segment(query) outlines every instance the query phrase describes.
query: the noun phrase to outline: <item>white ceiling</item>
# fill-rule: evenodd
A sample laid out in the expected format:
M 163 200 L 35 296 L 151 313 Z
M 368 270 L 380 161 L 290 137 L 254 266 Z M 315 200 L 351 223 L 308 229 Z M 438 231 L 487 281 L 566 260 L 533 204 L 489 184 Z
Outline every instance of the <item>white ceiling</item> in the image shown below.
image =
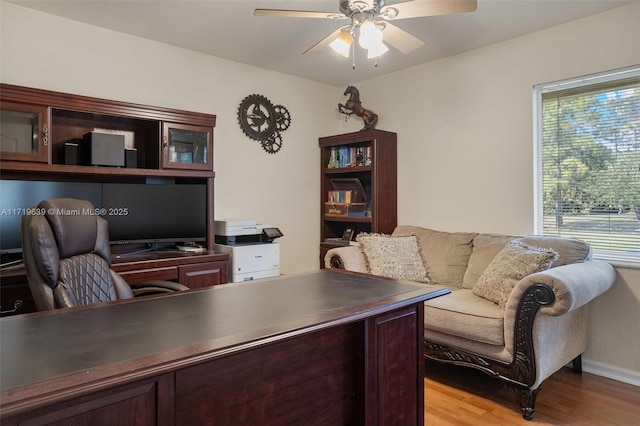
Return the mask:
M 478 0 L 478 8 L 475 12 L 442 16 L 396 20 L 394 24 L 425 41 L 425 45 L 409 54 L 403 54 L 392 48 L 380 59 L 377 67 L 358 50 L 356 57 L 356 70 L 352 70 L 351 61 L 336 54 L 329 49 L 317 54 L 303 55 L 304 51 L 344 24 L 344 20 L 256 17 L 252 12 L 257 8 L 295 9 L 338 12 L 338 0 L 119 0 L 7 0 L 13 3 L 93 25 L 251 65 L 313 80 L 335 86 L 344 86 L 402 69 L 498 42 L 622 6 L 635 0 Z M 388 6 L 405 0 L 387 0 Z

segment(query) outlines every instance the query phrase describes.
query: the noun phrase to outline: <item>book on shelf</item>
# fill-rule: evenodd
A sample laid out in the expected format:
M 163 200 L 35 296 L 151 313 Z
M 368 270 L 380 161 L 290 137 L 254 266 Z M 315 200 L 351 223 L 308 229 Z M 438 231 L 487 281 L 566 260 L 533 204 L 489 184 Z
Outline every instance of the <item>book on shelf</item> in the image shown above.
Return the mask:
M 328 191 L 328 201 L 338 203 L 361 203 L 367 201 L 367 196 L 362 184 L 358 178 L 335 178 L 330 180 L 330 184 L 333 189 Z M 337 201 L 342 200 L 344 201 Z
M 359 166 L 367 166 L 371 165 L 371 146 L 334 146 L 330 148 L 330 156 L 327 168 L 343 168 Z
M 328 197 L 327 201 L 333 203 L 343 203 L 350 204 L 354 200 L 353 195 L 353 191 L 349 190 L 329 190 L 328 193 Z

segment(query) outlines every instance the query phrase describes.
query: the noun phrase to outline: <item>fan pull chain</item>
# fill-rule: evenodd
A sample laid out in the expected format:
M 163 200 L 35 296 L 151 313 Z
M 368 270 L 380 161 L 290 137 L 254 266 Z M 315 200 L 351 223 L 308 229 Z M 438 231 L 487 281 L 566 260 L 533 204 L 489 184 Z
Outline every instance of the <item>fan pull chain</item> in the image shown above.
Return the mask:
M 354 70 L 354 72 L 356 68 L 355 59 L 355 46 L 353 46 L 351 50 L 352 54 L 352 70 Z

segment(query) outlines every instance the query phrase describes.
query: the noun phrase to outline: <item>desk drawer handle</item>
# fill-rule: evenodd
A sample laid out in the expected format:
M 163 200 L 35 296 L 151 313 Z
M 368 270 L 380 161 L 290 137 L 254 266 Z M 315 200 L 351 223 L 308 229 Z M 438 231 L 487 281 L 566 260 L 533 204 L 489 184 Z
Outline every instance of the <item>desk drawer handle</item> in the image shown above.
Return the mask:
M 22 300 L 19 300 L 19 299 L 15 301 L 13 305 L 13 309 L 10 310 L 0 311 L 0 314 L 4 314 L 13 313 L 17 311 L 22 305 L 23 304 Z

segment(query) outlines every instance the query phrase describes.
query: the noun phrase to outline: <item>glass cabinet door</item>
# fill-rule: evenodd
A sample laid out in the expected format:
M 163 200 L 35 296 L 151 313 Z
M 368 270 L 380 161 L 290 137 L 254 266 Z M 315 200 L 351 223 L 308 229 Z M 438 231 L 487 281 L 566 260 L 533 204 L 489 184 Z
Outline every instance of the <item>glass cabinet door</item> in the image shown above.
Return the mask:
M 172 123 L 163 123 L 162 162 L 162 168 L 197 170 L 213 170 L 212 135 L 212 128 L 208 127 L 195 126 Z
M 5 160 L 37 162 L 49 162 L 49 119 L 48 108 L 8 102 L 0 102 L 0 159 Z

